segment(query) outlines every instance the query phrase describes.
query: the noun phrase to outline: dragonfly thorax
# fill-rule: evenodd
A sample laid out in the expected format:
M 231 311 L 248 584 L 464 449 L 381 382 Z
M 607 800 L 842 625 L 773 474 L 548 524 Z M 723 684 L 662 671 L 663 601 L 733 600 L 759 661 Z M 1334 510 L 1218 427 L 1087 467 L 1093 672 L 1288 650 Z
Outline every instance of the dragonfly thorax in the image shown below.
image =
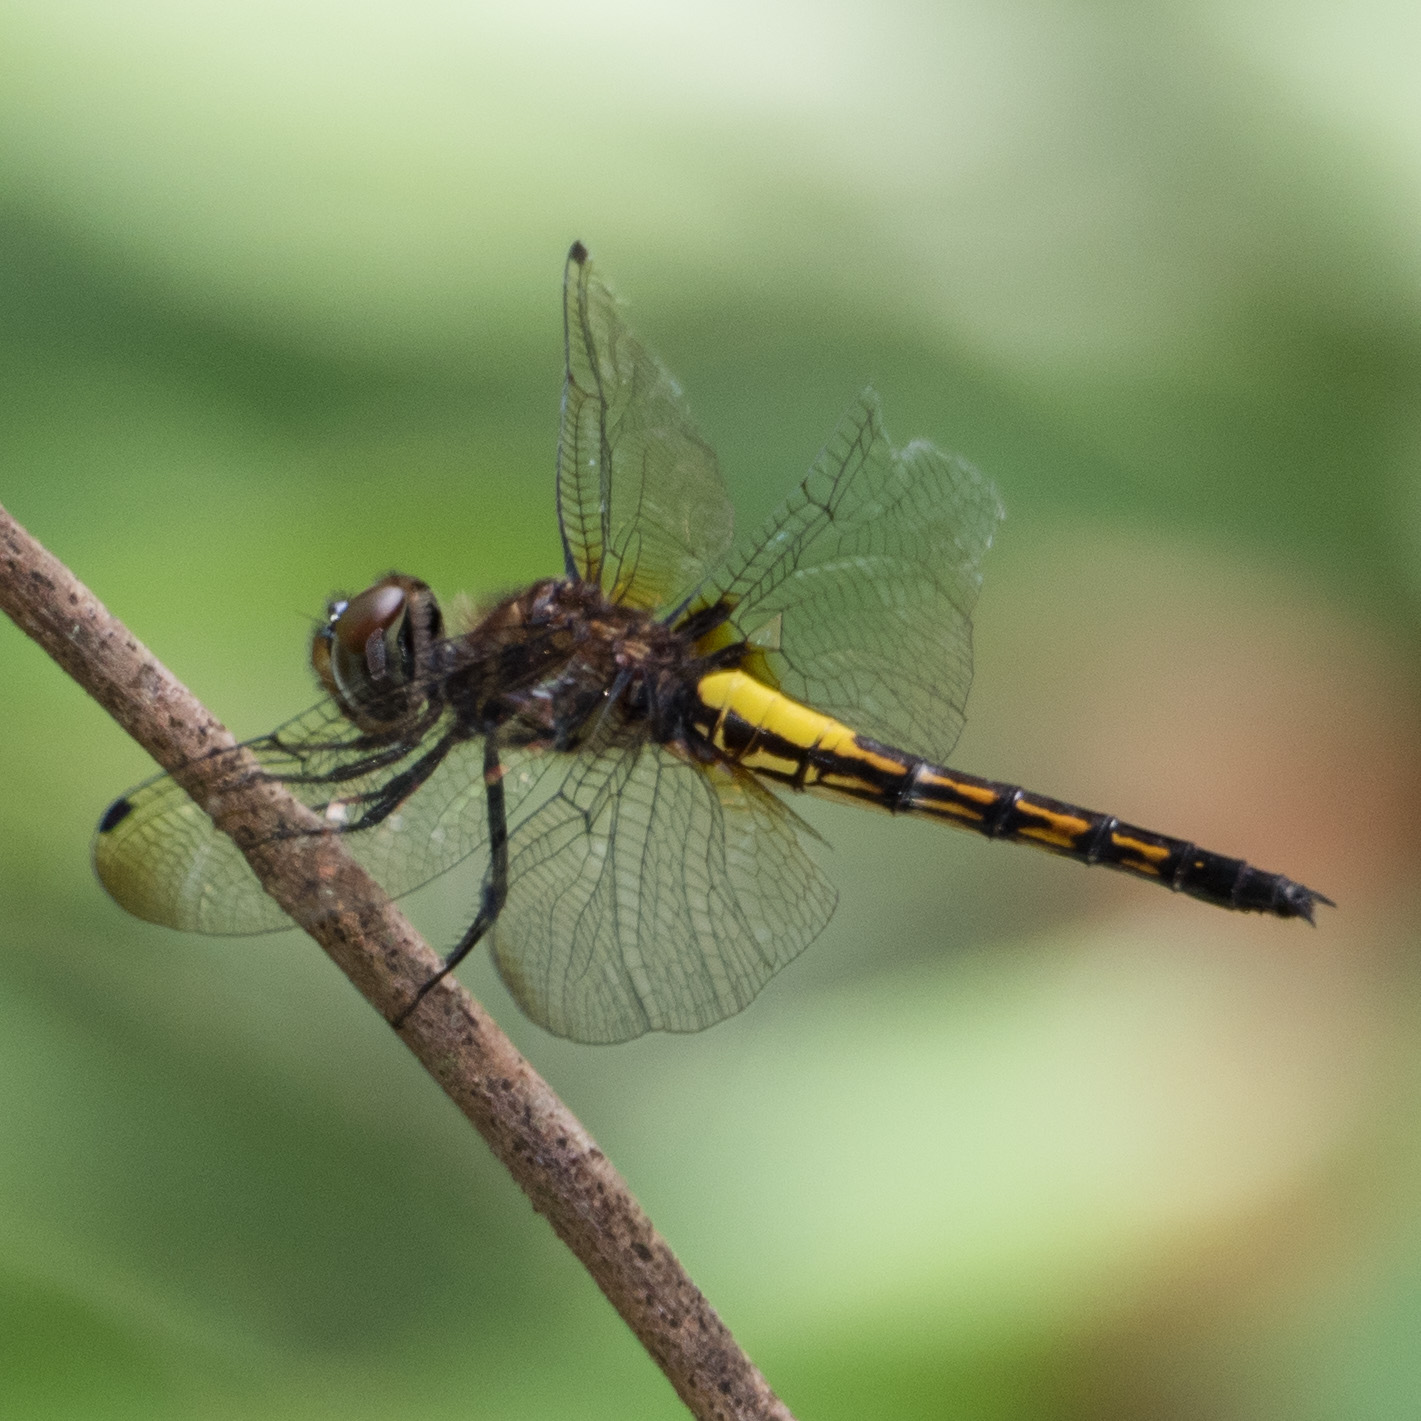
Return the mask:
M 690 640 L 645 610 L 612 602 L 595 583 L 575 579 L 547 579 L 501 601 L 470 630 L 450 643 L 442 696 L 470 733 L 496 733 L 503 744 L 543 744 L 560 749 L 578 748 L 594 736 L 609 743 L 635 738 L 668 739 L 675 734 L 686 687 L 694 683 L 697 658 Z

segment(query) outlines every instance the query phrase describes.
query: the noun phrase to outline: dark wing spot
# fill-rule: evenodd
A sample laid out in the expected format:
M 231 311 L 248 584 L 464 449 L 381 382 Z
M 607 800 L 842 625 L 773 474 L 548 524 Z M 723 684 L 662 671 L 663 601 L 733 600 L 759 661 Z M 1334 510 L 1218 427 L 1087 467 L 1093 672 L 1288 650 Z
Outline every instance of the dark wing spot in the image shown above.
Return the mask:
M 132 811 L 134 806 L 127 797 L 120 797 L 111 804 L 102 817 L 98 826 L 98 833 L 107 833 L 116 828 Z
M 573 243 L 568 254 L 568 260 L 581 266 L 589 259 L 589 252 L 579 239 Z

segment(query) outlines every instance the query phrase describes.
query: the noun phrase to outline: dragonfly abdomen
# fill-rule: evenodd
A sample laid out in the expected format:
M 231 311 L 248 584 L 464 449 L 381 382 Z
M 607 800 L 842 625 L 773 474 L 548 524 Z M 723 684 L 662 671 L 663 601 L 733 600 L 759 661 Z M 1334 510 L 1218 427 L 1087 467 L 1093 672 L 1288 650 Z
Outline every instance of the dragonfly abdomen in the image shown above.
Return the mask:
M 1199 848 L 1196 844 L 1133 826 L 1116 817 L 1024 791 L 1021 787 L 988 780 L 920 762 L 913 771 L 905 807 L 909 812 L 940 817 L 989 837 L 1024 843 L 1091 865 L 1100 864 L 1141 877 L 1221 907 L 1312 920 L 1314 903 L 1331 901 L 1285 877 L 1260 870 L 1245 861 Z
M 701 712 L 698 727 L 728 760 L 778 784 L 887 810 L 934 818 L 988 837 L 1021 843 L 1092 865 L 1100 864 L 1152 881 L 1221 907 L 1312 920 L 1315 903 L 1331 900 L 1286 878 L 1180 840 L 1126 824 L 1115 817 L 1028 792 L 1020 787 L 954 771 L 859 735 L 849 727 L 770 688 L 744 671 L 723 671 L 704 676 L 696 687 Z

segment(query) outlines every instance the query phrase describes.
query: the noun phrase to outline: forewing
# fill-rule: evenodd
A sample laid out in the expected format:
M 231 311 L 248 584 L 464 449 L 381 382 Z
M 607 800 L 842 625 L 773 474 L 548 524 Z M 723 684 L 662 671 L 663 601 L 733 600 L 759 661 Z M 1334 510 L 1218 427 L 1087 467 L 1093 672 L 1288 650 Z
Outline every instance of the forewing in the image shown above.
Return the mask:
M 495 959 L 509 988 L 529 1017 L 556 1034 L 587 1042 L 617 1042 L 654 1030 L 697 1031 L 743 1009 L 773 975 L 816 937 L 833 911 L 836 895 L 802 847 L 799 822 L 779 801 L 733 769 L 692 765 L 650 742 L 627 750 L 582 755 L 553 791 L 511 825 L 510 896 L 494 930 Z
M 770 674 L 781 689 L 873 738 L 943 762 L 960 736 L 972 674 L 971 616 L 981 583 L 980 563 L 1003 511 L 993 485 L 968 463 L 921 440 L 894 451 L 883 428 L 879 399 L 870 388 L 861 395 L 800 485 L 767 524 L 753 549 L 733 564 L 722 589 L 739 632 L 761 650 Z
M 429 778 L 378 822 L 359 828 L 361 815 L 383 800 L 397 776 L 415 774 L 446 728 L 442 720 L 414 745 L 404 748 L 373 745 L 327 701 L 244 747 L 259 765 L 258 774 L 281 783 L 343 837 L 351 853 L 393 897 L 414 890 L 484 846 L 487 839 L 480 742 L 461 741 L 450 746 Z M 105 815 L 94 841 L 94 864 L 104 886 L 122 907 L 144 920 L 187 931 L 226 935 L 261 933 L 291 926 L 289 918 L 266 893 L 231 839 L 219 830 L 170 775 L 160 775 L 122 796 Z M 214 755 L 217 775 L 236 752 Z
M 679 384 L 624 325 L 614 296 L 594 273 L 585 250 L 577 243 L 569 255 L 564 280 L 565 372 L 557 471 L 558 510 L 568 573 L 599 584 L 614 601 L 655 609 L 696 586 L 729 549 L 732 533 L 732 510 L 713 452 L 693 427 Z

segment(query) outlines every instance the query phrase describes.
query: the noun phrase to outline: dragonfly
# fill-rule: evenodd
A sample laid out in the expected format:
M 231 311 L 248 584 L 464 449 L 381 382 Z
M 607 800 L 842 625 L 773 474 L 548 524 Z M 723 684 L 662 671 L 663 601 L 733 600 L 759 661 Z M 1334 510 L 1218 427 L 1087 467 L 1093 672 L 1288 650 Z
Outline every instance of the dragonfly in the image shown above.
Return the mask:
M 430 988 L 487 938 L 501 976 L 528 1017 L 554 1034 L 586 1042 L 621 1042 L 651 1030 L 697 1032 L 739 1011 L 826 927 L 837 895 L 815 858 L 816 833 L 786 801 L 804 793 L 922 818 L 1123 872 L 1223 908 L 1311 920 L 1325 896 L 1275 873 L 1050 797 L 946 767 L 963 725 L 972 672 L 971 615 L 1002 506 L 993 484 L 966 461 L 920 440 L 894 448 L 872 388 L 861 394 L 805 476 L 756 537 L 733 552 L 732 507 L 713 452 L 696 430 L 679 384 L 627 326 L 619 304 L 579 242 L 569 252 L 563 282 L 565 367 L 555 474 L 564 571 L 509 594 L 451 631 L 429 586 L 411 575 L 391 572 L 357 595 L 332 600 L 310 643 L 311 663 L 326 695 L 313 709 L 246 745 L 259 774 L 296 794 L 393 897 L 409 893 L 459 865 L 478 888 L 472 923 L 394 1024 L 402 1025 Z M 93 852 L 100 881 L 123 908 L 148 921 L 204 934 L 258 934 L 291 925 L 237 850 L 170 775 L 159 775 L 116 799 L 99 822 Z

